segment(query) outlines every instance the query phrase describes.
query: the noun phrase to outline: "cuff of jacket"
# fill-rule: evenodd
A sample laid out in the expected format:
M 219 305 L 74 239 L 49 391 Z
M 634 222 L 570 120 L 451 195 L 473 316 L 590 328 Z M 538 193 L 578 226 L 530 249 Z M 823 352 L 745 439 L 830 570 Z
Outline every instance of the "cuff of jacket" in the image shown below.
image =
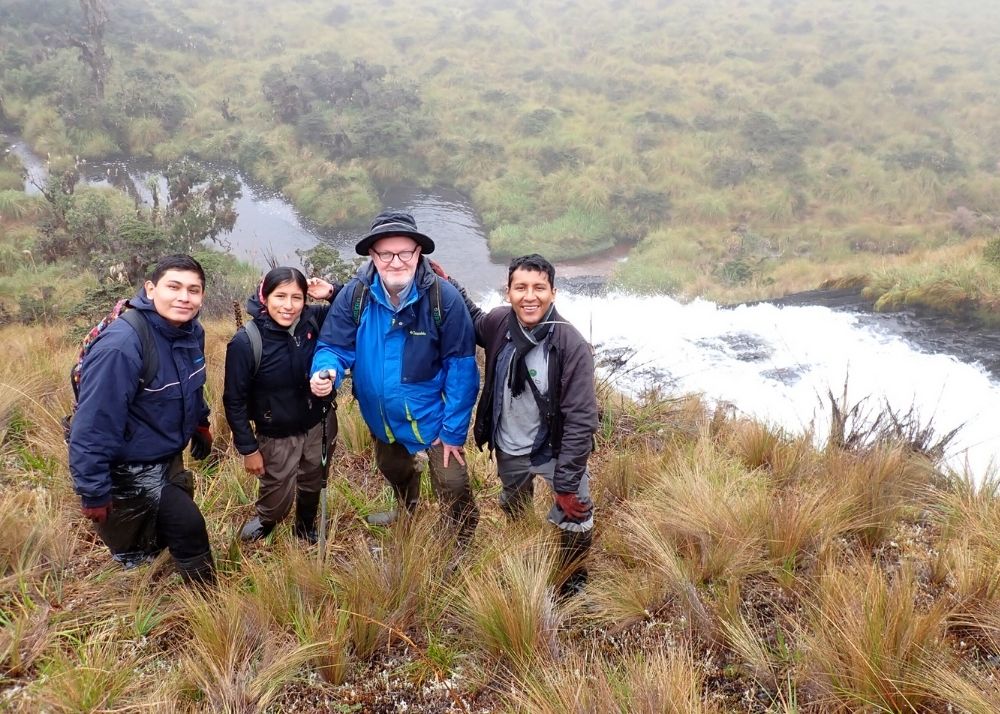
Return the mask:
M 235 448 L 241 456 L 246 456 L 251 454 L 259 450 L 259 446 L 256 441 L 251 444 L 234 444 Z
M 81 502 L 83 507 L 88 508 L 96 508 L 104 506 L 111 503 L 112 499 L 111 494 L 105 494 L 107 495 L 93 497 L 81 496 Z
M 441 430 L 439 437 L 444 444 L 450 446 L 461 447 L 465 445 L 467 434 L 465 433 L 458 433 L 445 430 Z

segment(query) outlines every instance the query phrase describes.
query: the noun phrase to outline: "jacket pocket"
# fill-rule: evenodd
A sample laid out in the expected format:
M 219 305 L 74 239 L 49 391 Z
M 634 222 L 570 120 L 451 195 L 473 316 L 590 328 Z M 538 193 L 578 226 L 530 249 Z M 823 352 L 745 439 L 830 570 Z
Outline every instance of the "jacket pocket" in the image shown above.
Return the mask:
M 425 330 L 414 328 L 407 334 L 404 345 L 401 380 L 404 384 L 423 382 L 431 380 L 437 376 L 441 369 L 439 342 L 437 331 L 432 328 Z

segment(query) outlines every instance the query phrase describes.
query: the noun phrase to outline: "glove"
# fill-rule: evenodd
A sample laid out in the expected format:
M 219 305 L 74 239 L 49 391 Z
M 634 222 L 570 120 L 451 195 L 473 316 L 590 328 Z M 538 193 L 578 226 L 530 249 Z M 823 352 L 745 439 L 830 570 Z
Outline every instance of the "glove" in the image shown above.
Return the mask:
M 191 438 L 190 452 L 192 457 L 199 460 L 203 460 L 209 456 L 211 452 L 213 443 L 213 436 L 209 426 L 198 426 Z
M 581 501 L 575 493 L 555 493 L 555 500 L 556 503 L 566 516 L 574 520 L 581 520 L 589 513 L 590 506 Z
M 81 506 L 81 512 L 83 516 L 95 523 L 103 523 L 107 520 L 112 509 L 112 504 L 110 500 L 105 504 L 94 507 Z

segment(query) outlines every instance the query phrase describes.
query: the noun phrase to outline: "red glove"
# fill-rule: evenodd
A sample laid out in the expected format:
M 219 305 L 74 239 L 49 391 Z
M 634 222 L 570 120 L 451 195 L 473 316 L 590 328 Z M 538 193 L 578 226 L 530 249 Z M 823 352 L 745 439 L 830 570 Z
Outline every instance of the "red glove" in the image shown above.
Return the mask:
M 555 493 L 555 500 L 556 503 L 566 516 L 575 520 L 581 520 L 588 514 L 589 506 L 581 501 L 575 493 Z
M 93 507 L 81 506 L 81 514 L 95 523 L 103 523 L 107 520 L 112 509 L 112 504 L 110 500 L 109 502 L 100 506 Z
M 191 439 L 191 445 L 190 452 L 192 457 L 199 460 L 203 460 L 210 455 L 213 443 L 213 436 L 209 426 L 198 426 Z

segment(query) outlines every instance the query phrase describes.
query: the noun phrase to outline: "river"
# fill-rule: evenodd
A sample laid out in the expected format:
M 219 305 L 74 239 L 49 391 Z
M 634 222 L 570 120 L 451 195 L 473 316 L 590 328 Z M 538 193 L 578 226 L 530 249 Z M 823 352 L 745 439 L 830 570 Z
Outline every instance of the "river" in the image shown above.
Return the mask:
M 602 283 L 616 261 L 628 259 L 621 253 L 581 264 L 557 264 L 558 307 L 614 366 L 601 367 L 601 377 L 619 390 L 636 396 L 659 390 L 661 394 L 696 393 L 794 433 L 812 429 L 820 439 L 827 431 L 830 410 L 826 394 L 841 395 L 846 379 L 849 403 L 864 399 L 873 413 L 886 405 L 901 414 L 912 408 L 925 420 L 932 420 L 939 435 L 962 426 L 947 454 L 947 465 L 981 479 L 992 470 L 1000 439 L 993 420 L 1000 411 L 1000 341 L 994 333 L 971 333 L 961 326 L 945 330 L 911 315 L 886 315 L 808 305 L 779 306 L 766 303 L 728 308 L 699 299 L 685 304 L 664 296 L 640 296 L 589 289 Z M 399 187 L 381 196 L 384 207 L 412 211 L 420 227 L 437 241 L 436 257 L 487 305 L 499 304 L 507 270 L 490 259 L 483 228 L 468 199 L 455 190 Z M 261 266 L 269 253 L 284 263 L 299 263 L 295 251 L 323 242 L 335 246 L 350 258 L 358 233 L 323 231 L 305 219 L 282 197 L 234 173 L 244 186 L 236 227 L 228 239 L 233 253 Z M 123 174 L 148 201 L 145 183 L 154 171 L 133 162 L 94 166 L 85 171 L 88 184 L 121 184 Z M 44 175 L 44 163 L 17 141 L 11 149 L 23 160 L 29 175 L 26 191 Z

